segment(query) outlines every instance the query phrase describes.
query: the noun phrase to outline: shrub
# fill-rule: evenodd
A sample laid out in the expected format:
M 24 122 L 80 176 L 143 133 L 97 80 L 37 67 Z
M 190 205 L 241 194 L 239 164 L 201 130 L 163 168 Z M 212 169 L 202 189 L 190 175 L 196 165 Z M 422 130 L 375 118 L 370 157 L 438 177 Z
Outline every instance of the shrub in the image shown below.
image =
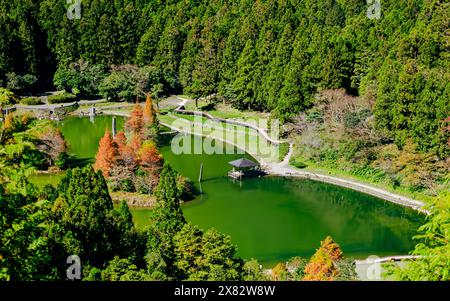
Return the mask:
M 290 275 L 290 280 L 299 281 L 303 279 L 304 275 L 304 270 L 306 266 L 308 263 L 306 259 L 299 257 L 295 257 L 290 259 L 287 263 L 286 267 Z
M 293 158 L 290 163 L 292 166 L 302 169 L 307 167 L 307 164 L 300 160 L 300 158 Z
M 306 118 L 308 122 L 323 122 L 324 116 L 323 112 L 316 108 L 312 108 L 307 114 Z
M 64 93 L 48 96 L 48 103 L 52 104 L 67 103 L 73 102 L 76 101 L 77 97 L 73 94 L 65 92 Z
M 28 105 L 38 105 L 43 104 L 43 103 L 40 98 L 36 97 L 28 97 L 26 98 L 22 98 L 20 102 L 21 104 Z
M 66 152 L 61 152 L 63 153 L 60 153 L 55 161 L 55 165 L 60 169 L 65 169 L 67 166 L 69 162 L 70 157 L 69 156 Z
M 278 263 L 272 270 L 272 280 L 275 281 L 287 281 L 288 279 L 289 273 L 284 263 Z
M 344 124 L 346 128 L 354 128 L 356 127 L 362 122 L 372 115 L 370 109 L 362 109 L 363 110 L 361 110 L 357 112 L 350 111 L 352 112 L 347 112 L 344 117 Z

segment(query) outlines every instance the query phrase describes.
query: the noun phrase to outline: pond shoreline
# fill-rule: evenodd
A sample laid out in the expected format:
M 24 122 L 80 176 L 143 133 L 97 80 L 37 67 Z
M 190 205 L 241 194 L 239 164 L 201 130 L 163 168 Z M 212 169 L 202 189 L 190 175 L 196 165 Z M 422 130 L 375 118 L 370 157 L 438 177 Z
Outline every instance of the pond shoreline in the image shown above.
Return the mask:
M 297 169 L 288 165 L 282 164 L 269 164 L 265 166 L 266 172 L 271 175 L 288 177 L 303 178 L 326 183 L 350 189 L 377 197 L 378 198 L 403 206 L 411 208 L 425 214 L 429 214 L 429 211 L 423 209 L 425 203 L 402 196 L 376 187 L 353 180 L 336 177 Z
M 377 197 L 386 201 L 399 205 L 411 208 L 417 211 L 425 214 L 429 214 L 429 211 L 423 209 L 426 203 L 393 193 L 383 189 L 379 188 L 353 180 L 336 177 L 308 171 L 299 170 L 289 165 L 287 158 L 280 163 L 265 163 L 262 165 L 268 175 L 303 178 L 326 183 L 350 189 Z M 130 114 L 104 111 L 104 115 L 111 115 L 116 116 L 129 117 Z M 160 122 L 161 124 L 174 130 L 180 130 L 172 126 Z M 285 157 L 289 158 L 292 150 L 292 146 L 290 146 L 289 154 Z M 231 143 L 228 140 L 227 143 Z
M 197 179 L 200 163 L 204 163 L 205 169 L 203 189 L 204 195 L 182 207 L 187 219 L 203 228 L 217 227 L 234 238 L 245 258 L 257 257 L 267 262 L 284 260 L 297 254 L 305 254 L 310 255 L 324 235 L 331 233 L 347 248 L 352 257 L 363 259 L 370 254 L 389 255 L 404 254 L 413 247 L 406 229 L 413 229 L 420 217 L 417 213 L 386 201 L 375 199 L 368 194 L 362 194 L 336 186 L 323 184 L 319 181 L 298 180 L 289 179 L 289 175 L 251 180 L 239 184 L 229 180 L 226 175 L 230 168 L 228 162 L 240 158 L 239 154 L 204 156 L 190 154 L 180 157 L 174 154 L 170 144 L 164 144 L 160 150 L 173 165 L 191 179 Z M 98 146 L 97 140 L 103 135 L 105 129 L 111 126 L 112 118 L 103 114 L 94 122 L 88 118 L 73 117 L 60 124 L 62 131 L 69 139 L 73 154 L 80 158 L 91 158 Z M 140 229 L 146 227 L 152 214 L 152 197 L 120 193 L 112 196 L 116 208 L 120 200 L 127 200 L 135 223 Z M 378 233 L 384 233 L 392 230 L 392 237 L 383 238 L 383 245 L 377 245 L 376 240 L 371 239 L 370 233 L 379 237 Z M 235 224 L 236 219 L 248 222 L 245 231 Z M 380 209 L 380 219 L 366 218 L 375 215 L 379 216 L 376 208 Z M 396 230 L 396 224 L 404 226 L 404 230 Z M 121 118 L 117 118 L 119 126 L 125 121 Z M 89 132 L 91 135 L 79 135 L 80 132 Z M 274 221 L 269 225 L 265 222 L 270 219 Z M 353 210 L 357 210 L 359 215 L 354 216 Z M 301 232 L 308 233 L 304 238 Z M 284 243 L 285 236 L 288 242 Z

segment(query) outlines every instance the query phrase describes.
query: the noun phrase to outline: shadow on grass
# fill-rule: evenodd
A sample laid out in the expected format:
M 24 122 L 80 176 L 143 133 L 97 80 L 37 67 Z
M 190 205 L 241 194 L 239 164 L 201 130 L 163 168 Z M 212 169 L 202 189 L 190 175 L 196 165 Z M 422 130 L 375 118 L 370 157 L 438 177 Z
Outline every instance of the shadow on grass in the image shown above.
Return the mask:
M 199 109 L 203 111 L 210 111 L 215 110 L 216 106 L 216 103 L 209 103 L 205 105 L 200 107 Z

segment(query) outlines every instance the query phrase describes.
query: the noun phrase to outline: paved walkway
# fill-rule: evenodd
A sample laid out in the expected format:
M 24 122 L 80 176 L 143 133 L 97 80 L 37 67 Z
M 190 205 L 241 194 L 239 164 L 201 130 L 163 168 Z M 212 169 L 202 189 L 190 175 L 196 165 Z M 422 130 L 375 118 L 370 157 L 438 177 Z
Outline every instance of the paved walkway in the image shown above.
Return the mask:
M 424 203 L 419 201 L 415 200 L 366 184 L 360 182 L 355 180 L 345 179 L 331 176 L 298 169 L 288 164 L 293 153 L 293 144 L 290 142 L 289 152 L 281 163 L 263 163 L 262 166 L 268 174 L 290 177 L 299 177 L 324 182 L 358 191 L 367 194 L 383 199 L 390 202 L 409 207 L 427 214 L 429 212 L 423 209 Z M 187 104 L 190 100 L 176 96 L 182 101 L 178 105 L 178 109 Z M 180 130 L 168 124 L 162 123 L 161 124 L 173 130 Z M 126 113 L 117 113 L 117 114 L 110 112 L 114 115 L 123 116 L 130 116 Z
M 386 200 L 390 202 L 409 207 L 424 213 L 429 213 L 422 208 L 425 204 L 422 202 L 398 195 L 376 187 L 353 180 L 340 178 L 301 170 L 286 164 L 283 161 L 282 163 L 274 164 L 269 163 L 264 166 L 265 170 L 270 174 L 282 176 L 300 177 L 332 184 L 348 188 Z
M 99 103 L 106 102 L 106 99 L 101 99 L 97 100 L 84 100 L 73 102 L 67 103 L 53 104 L 31 105 L 25 105 L 17 104 L 7 109 L 15 108 L 17 109 L 28 110 L 40 110 L 53 111 L 56 109 L 61 108 L 70 107 L 78 103 L 80 105 L 91 104 L 95 104 Z
M 293 144 L 289 143 L 289 151 L 282 162 L 278 163 L 264 163 L 263 168 L 270 174 L 284 176 L 301 177 L 328 183 L 348 188 L 374 196 L 381 198 L 390 202 L 409 207 L 422 212 L 426 213 L 428 212 L 422 209 L 425 204 L 422 202 L 398 195 L 376 187 L 353 180 L 339 178 L 297 169 L 297 168 L 290 166 L 289 162 L 293 152 Z M 255 129 L 267 139 L 273 143 L 281 143 L 281 141 L 273 141 L 263 129 L 258 128 L 253 125 L 242 122 L 241 126 L 247 126 L 253 129 Z M 179 109 L 185 106 L 189 100 L 179 97 L 178 97 L 181 101 L 176 111 L 183 111 Z M 220 122 L 224 121 L 202 112 L 196 112 L 194 111 L 190 113 L 196 113 L 201 114 L 208 118 Z

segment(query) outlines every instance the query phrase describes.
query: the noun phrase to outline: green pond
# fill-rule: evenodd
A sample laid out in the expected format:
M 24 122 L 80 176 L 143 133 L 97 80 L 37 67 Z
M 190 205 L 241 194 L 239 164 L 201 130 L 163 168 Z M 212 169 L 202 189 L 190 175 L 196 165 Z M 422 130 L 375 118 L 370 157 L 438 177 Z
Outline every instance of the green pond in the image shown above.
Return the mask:
M 405 254 L 415 245 L 411 238 L 424 217 L 414 211 L 362 193 L 332 185 L 309 180 L 278 177 L 267 177 L 247 179 L 241 182 L 231 180 L 226 176 L 230 168 L 228 162 L 243 156 L 242 154 L 174 154 L 169 143 L 161 149 L 163 156 L 175 169 L 196 182 L 197 189 L 202 192 L 196 199 L 182 205 L 187 220 L 205 229 L 213 227 L 231 236 L 232 241 L 238 246 L 238 254 L 244 258 L 255 258 L 266 265 L 285 260 L 294 256 L 310 256 L 327 235 L 331 235 L 341 246 L 346 256 L 358 258 L 364 258 L 370 255 L 383 256 Z M 93 123 L 87 118 L 69 118 L 60 123 L 62 131 L 69 144 L 70 151 L 81 163 L 90 162 L 95 155 L 99 140 L 106 129 L 111 127 L 111 117 L 101 116 L 95 118 Z M 134 207 L 132 211 L 136 225 L 141 228 L 148 224 L 151 210 Z M 200 186 L 197 181 L 201 163 L 203 163 L 203 181 Z M 204 139 L 197 137 L 185 136 L 192 143 L 202 143 Z M 46 175 L 40 175 L 36 181 L 45 182 Z M 123 126 L 123 120 L 118 118 L 118 125 Z M 46 180 L 55 182 L 55 178 Z

